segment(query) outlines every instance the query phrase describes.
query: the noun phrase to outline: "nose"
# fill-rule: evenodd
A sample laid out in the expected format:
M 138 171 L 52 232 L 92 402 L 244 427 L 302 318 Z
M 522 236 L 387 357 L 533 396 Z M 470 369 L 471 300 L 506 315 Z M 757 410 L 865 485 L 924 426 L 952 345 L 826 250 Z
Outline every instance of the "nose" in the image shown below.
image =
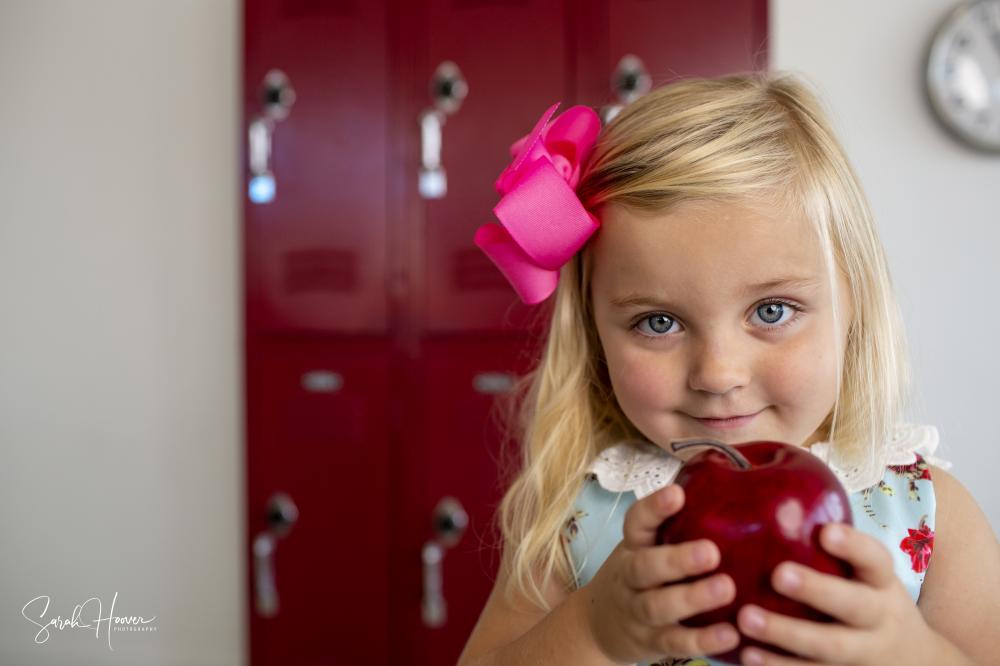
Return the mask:
M 747 386 L 751 378 L 751 363 L 746 351 L 733 340 L 726 340 L 721 334 L 704 340 L 693 349 L 688 382 L 689 386 L 692 390 L 723 395 L 735 389 Z

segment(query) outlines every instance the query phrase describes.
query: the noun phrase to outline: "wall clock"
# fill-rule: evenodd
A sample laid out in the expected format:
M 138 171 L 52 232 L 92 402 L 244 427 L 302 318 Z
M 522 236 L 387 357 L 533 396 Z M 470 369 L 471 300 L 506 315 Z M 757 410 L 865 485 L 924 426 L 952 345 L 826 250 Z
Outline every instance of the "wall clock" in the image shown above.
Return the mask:
M 936 117 L 955 138 L 977 149 L 992 152 L 1000 152 L 1000 0 L 976 0 L 958 5 L 938 26 L 930 41 L 926 62 L 926 88 L 930 103 Z

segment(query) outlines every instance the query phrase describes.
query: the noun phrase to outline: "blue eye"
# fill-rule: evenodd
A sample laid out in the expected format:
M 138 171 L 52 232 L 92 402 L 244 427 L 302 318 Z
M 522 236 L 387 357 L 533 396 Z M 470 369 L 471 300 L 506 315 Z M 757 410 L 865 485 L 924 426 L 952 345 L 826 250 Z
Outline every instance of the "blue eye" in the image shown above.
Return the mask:
M 637 322 L 631 329 L 637 331 L 642 324 L 649 322 L 652 334 L 646 333 L 639 333 L 651 337 L 658 337 L 670 330 L 675 320 L 667 315 L 660 313 L 645 316 Z
M 782 318 L 788 304 L 778 301 L 772 301 L 759 305 L 754 312 L 760 314 L 762 321 L 768 324 L 777 324 Z
M 757 306 L 754 311 L 765 324 L 763 328 L 771 330 L 781 328 L 795 322 L 799 318 L 794 315 L 803 311 L 802 307 L 793 302 L 781 299 L 772 299 Z M 677 321 L 666 313 L 654 313 L 644 315 L 630 326 L 630 331 L 645 338 L 658 338 L 665 337 Z M 791 313 L 791 317 L 782 320 L 787 313 Z

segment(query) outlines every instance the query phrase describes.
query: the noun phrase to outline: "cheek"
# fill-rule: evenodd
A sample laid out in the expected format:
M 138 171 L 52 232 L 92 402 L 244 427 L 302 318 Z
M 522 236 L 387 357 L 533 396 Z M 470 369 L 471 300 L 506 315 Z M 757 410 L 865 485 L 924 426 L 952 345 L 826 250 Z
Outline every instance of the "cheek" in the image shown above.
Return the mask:
M 788 405 L 800 405 L 832 401 L 836 398 L 837 360 L 833 346 L 831 322 L 818 322 L 816 335 L 803 335 L 799 340 L 782 346 L 776 350 L 777 356 L 759 370 L 766 376 L 765 384 L 777 393 L 773 398 Z
M 639 427 L 652 411 L 660 412 L 669 407 L 670 396 L 683 395 L 669 383 L 678 375 L 670 370 L 669 361 L 660 354 L 650 353 L 634 346 L 621 345 L 610 351 L 607 356 L 609 372 L 613 389 L 623 412 Z

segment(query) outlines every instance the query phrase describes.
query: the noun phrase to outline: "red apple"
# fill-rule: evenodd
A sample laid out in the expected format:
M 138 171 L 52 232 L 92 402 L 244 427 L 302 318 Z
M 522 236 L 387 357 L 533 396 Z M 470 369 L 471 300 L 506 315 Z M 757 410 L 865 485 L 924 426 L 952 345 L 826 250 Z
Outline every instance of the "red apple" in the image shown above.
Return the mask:
M 682 620 L 683 626 L 700 627 L 728 621 L 738 628 L 737 612 L 749 602 L 782 614 L 822 622 L 832 622 L 833 618 L 775 591 L 770 582 L 773 570 L 781 561 L 792 560 L 829 574 L 853 579 L 853 569 L 848 563 L 827 553 L 819 543 L 819 532 L 824 523 L 853 523 L 848 497 L 841 483 L 823 461 L 803 448 L 772 441 L 756 441 L 730 446 L 709 438 L 671 442 L 673 452 L 696 446 L 712 447 L 694 454 L 682 467 L 674 482 L 685 490 L 685 503 L 681 510 L 664 521 L 657 530 L 657 543 L 679 543 L 706 538 L 717 544 L 722 558 L 716 570 L 680 581 L 688 582 L 725 572 L 735 581 L 736 597 L 729 605 Z M 738 647 L 712 658 L 739 664 L 739 654 L 746 646 L 757 646 L 782 655 L 791 654 L 780 648 L 741 635 Z

